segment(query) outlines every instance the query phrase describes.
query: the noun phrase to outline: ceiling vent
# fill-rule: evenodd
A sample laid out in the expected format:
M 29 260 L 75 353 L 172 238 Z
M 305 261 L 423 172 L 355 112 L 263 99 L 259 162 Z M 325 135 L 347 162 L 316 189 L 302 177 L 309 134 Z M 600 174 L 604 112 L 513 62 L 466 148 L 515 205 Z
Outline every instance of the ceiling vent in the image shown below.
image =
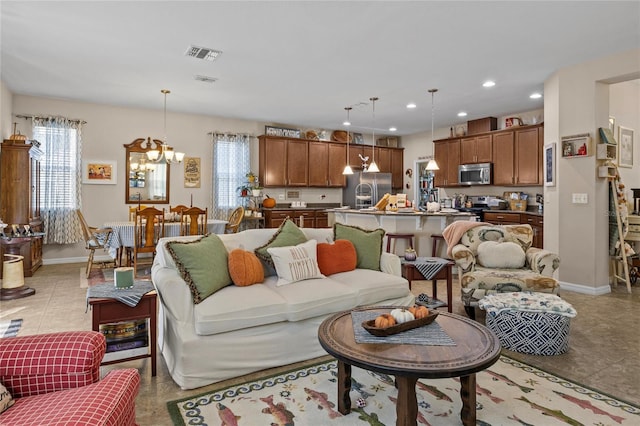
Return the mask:
M 207 48 L 190 45 L 185 53 L 186 56 L 197 58 L 209 61 L 213 61 L 223 52 Z
M 213 83 L 218 80 L 217 79 L 217 78 L 201 75 L 195 75 L 194 78 L 195 80 L 208 83 Z

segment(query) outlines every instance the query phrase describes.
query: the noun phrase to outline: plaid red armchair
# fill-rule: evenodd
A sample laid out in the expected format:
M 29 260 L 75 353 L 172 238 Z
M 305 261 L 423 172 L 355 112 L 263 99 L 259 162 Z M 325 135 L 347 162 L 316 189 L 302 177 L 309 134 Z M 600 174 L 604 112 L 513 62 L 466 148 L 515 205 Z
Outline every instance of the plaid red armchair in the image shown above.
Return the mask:
M 71 424 L 96 425 L 135 425 L 135 399 L 139 391 L 140 379 L 137 369 L 122 369 L 112 371 L 101 381 L 99 367 L 106 350 L 105 338 L 101 333 L 90 331 L 76 331 L 0 339 L 0 382 L 8 389 L 16 403 L 0 415 L 0 425 L 67 425 Z

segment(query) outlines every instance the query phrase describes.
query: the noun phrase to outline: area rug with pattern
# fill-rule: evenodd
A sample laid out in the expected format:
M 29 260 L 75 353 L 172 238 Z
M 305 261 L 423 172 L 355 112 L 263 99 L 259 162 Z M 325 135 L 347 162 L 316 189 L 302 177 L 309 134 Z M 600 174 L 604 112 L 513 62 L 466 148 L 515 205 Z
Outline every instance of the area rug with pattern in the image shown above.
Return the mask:
M 209 425 L 242 426 L 277 425 L 281 426 L 354 425 L 388 426 L 396 424 L 396 390 L 393 377 L 356 368 L 352 368 L 351 413 L 344 416 L 337 411 L 337 361 L 331 360 L 241 384 L 210 391 L 196 396 L 168 402 L 168 410 L 175 425 Z M 556 376 L 505 356 L 501 356 L 498 362 L 488 369 L 477 374 L 477 425 L 569 425 L 576 426 L 583 425 L 604 426 L 640 424 L 640 407 Z M 459 379 L 421 380 L 417 382 L 418 425 L 461 425 L 460 412 L 462 406 Z
M 0 338 L 11 337 L 16 336 L 21 327 L 23 320 L 21 319 L 13 319 L 15 320 L 4 321 L 0 321 Z

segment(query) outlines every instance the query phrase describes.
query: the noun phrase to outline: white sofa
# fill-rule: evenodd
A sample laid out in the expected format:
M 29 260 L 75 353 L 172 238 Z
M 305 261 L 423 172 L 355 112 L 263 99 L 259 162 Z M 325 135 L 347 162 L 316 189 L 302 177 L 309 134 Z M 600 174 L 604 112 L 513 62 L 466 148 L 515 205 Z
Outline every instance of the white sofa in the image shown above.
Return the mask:
M 325 355 L 318 341 L 317 330 L 321 322 L 332 314 L 364 305 L 412 305 L 414 301 L 407 282 L 401 275 L 399 258 L 393 254 L 381 253 L 381 271 L 359 269 L 335 274 L 325 278 L 306 280 L 283 286 L 276 286 L 277 276 L 266 273 L 264 283 L 244 287 L 230 285 L 221 289 L 198 304 L 194 304 L 190 290 L 181 277 L 166 246 L 167 241 L 188 241 L 199 237 L 172 237 L 159 240 L 151 275 L 160 300 L 158 323 L 158 343 L 173 380 L 183 389 L 191 389 L 263 369 L 292 363 Z M 233 234 L 219 235 L 228 252 L 237 248 L 251 251 L 267 243 L 277 229 L 252 229 Z M 316 239 L 319 243 L 333 241 L 333 228 L 302 228 L 308 239 Z

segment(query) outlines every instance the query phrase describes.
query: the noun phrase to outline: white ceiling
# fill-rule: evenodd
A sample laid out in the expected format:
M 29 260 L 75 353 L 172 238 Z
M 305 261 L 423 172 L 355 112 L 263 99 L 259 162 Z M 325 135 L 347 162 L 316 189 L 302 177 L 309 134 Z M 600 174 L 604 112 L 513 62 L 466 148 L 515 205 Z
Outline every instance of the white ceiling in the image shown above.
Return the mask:
M 101 2 L 19 1 L 1 1 L 1 78 L 13 93 L 123 106 L 163 109 L 162 88 L 170 89 L 167 110 L 295 125 L 301 128 L 339 128 L 346 115 L 343 107 L 356 105 L 350 117 L 355 127 L 366 128 L 373 124 L 369 98 L 377 95 L 375 127 L 381 131 L 396 125 L 401 136 L 431 129 L 431 99 L 426 90 L 437 87 L 435 128 L 489 116 L 497 116 L 542 108 L 544 99 L 529 100 L 531 92 L 542 92 L 544 81 L 560 68 L 640 47 L 640 1 L 587 1 L 439 2 L 363 1 L 230 2 L 210 1 L 105 1 Z M 190 44 L 224 51 L 214 63 L 183 55 Z M 212 85 L 194 80 L 194 74 L 218 78 Z M 489 90 L 480 85 L 488 78 L 498 83 Z M 411 101 L 419 106 L 411 111 L 404 106 Z M 459 110 L 468 111 L 468 118 L 456 117 Z M 13 111 L 17 113 L 35 113 L 39 111 Z

